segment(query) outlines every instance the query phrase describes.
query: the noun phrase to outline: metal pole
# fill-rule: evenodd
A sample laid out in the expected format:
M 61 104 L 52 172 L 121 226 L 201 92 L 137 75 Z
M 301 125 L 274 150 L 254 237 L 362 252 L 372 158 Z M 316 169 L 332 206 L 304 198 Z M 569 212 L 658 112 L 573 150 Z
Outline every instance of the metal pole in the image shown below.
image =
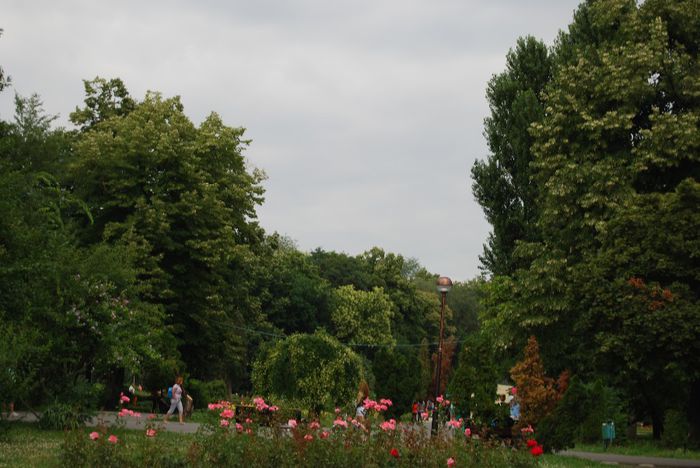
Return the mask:
M 434 398 L 434 405 L 431 434 L 436 435 L 438 431 L 438 414 L 439 414 L 437 398 L 440 394 L 441 366 L 442 356 L 443 340 L 444 318 L 444 312 L 446 300 L 446 291 L 441 292 L 440 328 L 439 331 L 439 338 L 437 360 L 437 365 Z

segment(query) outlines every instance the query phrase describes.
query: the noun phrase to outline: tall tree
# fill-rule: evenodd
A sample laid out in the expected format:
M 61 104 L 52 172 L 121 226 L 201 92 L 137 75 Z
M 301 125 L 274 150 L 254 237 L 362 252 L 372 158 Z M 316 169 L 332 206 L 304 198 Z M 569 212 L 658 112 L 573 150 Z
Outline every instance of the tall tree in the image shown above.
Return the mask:
M 530 167 L 533 157 L 531 150 L 532 140 L 529 130 L 532 123 L 541 121 L 544 114 L 542 91 L 550 79 L 552 62 L 545 45 L 532 37 L 518 39 L 515 49 L 508 52 L 506 59 L 506 71 L 493 77 L 488 84 L 487 93 L 491 114 L 485 121 L 485 135 L 491 153 L 485 161 L 477 160 L 471 170 L 473 182 L 472 189 L 477 202 L 481 205 L 493 230 L 480 258 L 483 270 L 494 275 L 508 275 L 523 263 L 518 262 L 514 254 L 517 241 L 533 241 L 539 238 L 535 224 L 538 213 L 536 200 L 537 192 Z
M 693 1 L 666 2 L 648 1 L 640 5 L 631 0 L 588 1 L 579 8 L 568 31 L 559 37 L 555 51 L 557 68 L 543 96 L 546 110 L 543 120 L 532 125 L 535 180 L 541 191 L 538 198 L 540 242 L 524 243 L 518 249 L 532 259 L 530 266 L 495 284 L 486 316 L 486 328 L 503 330 L 519 341 L 528 333 L 537 333 L 542 339 L 544 356 L 551 356 L 554 370 L 570 365 L 588 375 L 604 372 L 636 402 L 638 414 L 652 416 L 656 438 L 663 429 L 663 411 L 670 406 L 693 407 L 688 402 L 698 395 L 700 381 L 697 343 L 700 269 L 695 259 L 700 229 L 697 207 L 700 192 L 700 69 L 697 53 L 700 36 L 700 5 Z M 636 278 L 658 293 L 668 290 L 674 300 L 655 303 L 653 307 L 638 298 L 629 283 Z M 684 393 L 679 397 L 657 391 L 665 381 Z M 629 353 L 629 346 L 639 349 L 641 342 L 644 353 Z
M 75 192 L 89 203 L 96 222 L 84 228 L 86 242 L 102 240 L 129 245 L 141 252 L 139 263 L 145 298 L 153 303 L 165 305 L 169 323 L 175 328 L 180 350 L 191 372 L 202 378 L 223 377 L 230 383 L 245 376 L 245 337 L 241 331 L 242 324 L 255 325 L 261 318 L 258 300 L 252 296 L 252 274 L 256 267 L 255 251 L 262 241 L 262 229 L 257 225 L 255 207 L 262 202 L 261 172 L 248 170 L 242 153 L 248 142 L 243 139 L 244 129 L 226 127 L 214 112 L 196 128 L 186 116 L 179 98 L 166 98 L 151 92 L 131 109 L 126 104 L 128 94 L 117 88 L 118 93 L 88 90 L 85 120 L 79 111 L 73 120 L 87 124 L 75 145 L 70 177 Z M 110 87 L 115 83 L 102 80 L 100 84 Z M 112 94 L 119 98 L 115 104 Z

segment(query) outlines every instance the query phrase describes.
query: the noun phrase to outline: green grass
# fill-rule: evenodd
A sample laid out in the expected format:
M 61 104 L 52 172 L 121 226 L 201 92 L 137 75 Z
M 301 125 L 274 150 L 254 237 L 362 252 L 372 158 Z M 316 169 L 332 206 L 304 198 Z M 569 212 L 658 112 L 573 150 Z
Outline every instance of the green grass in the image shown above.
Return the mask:
M 41 430 L 35 423 L 10 423 L 7 431 L 0 434 L 0 467 L 25 467 L 54 468 L 60 466 L 59 459 L 60 447 L 64 439 L 64 431 L 55 431 Z M 185 452 L 193 435 L 189 434 L 174 433 L 162 431 L 158 433 L 158 441 L 162 446 L 164 450 Z M 144 437 L 144 430 L 134 430 L 116 429 L 108 431 L 126 442 Z M 81 430 L 87 434 L 95 428 L 85 428 Z
M 574 450 L 581 451 L 601 453 L 605 452 L 623 455 L 673 458 L 688 459 L 700 459 L 700 451 L 694 450 L 672 449 L 666 448 L 662 446 L 656 441 L 642 438 L 634 441 L 630 441 L 620 445 L 614 444 L 609 447 L 606 451 L 602 444 L 589 444 L 577 443 Z
M 540 466 L 546 468 L 599 468 L 604 465 L 598 462 L 559 455 L 546 454 L 540 457 Z

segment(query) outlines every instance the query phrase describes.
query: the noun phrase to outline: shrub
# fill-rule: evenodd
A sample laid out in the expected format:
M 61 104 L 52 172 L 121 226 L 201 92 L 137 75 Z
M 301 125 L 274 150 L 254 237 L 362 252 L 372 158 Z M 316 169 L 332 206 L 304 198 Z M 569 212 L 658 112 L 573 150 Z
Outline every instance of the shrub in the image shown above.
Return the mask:
M 689 423 L 684 413 L 674 409 L 666 411 L 664 418 L 664 430 L 662 436 L 662 443 L 669 448 L 686 448 L 689 440 Z
M 84 426 L 87 420 L 91 418 L 92 414 L 77 406 L 61 403 L 54 403 L 43 412 L 38 423 L 40 428 L 48 430 L 72 430 Z
M 206 408 L 209 403 L 228 399 L 228 391 L 223 380 L 202 381 L 195 379 L 190 379 L 188 383 L 185 387 L 188 392 L 193 399 L 194 407 L 198 409 L 202 408 Z
M 306 407 L 317 413 L 322 409 L 331 409 L 353 399 L 363 371 L 361 360 L 358 355 L 349 348 L 343 345 L 335 338 L 323 332 L 313 334 L 295 334 L 277 342 L 271 347 L 261 352 L 253 367 L 252 379 L 256 393 L 270 395 L 274 400 L 284 399 L 300 402 Z

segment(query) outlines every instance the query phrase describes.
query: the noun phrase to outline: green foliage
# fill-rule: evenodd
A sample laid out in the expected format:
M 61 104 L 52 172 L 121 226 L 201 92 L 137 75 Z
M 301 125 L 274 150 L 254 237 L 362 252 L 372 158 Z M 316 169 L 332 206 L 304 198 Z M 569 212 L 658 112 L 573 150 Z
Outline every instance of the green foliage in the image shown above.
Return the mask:
M 287 333 L 298 332 L 311 333 L 319 327 L 328 327 L 330 323 L 330 311 L 331 291 L 329 283 L 319 275 L 318 268 L 309 255 L 303 253 L 295 249 L 277 245 L 268 256 L 263 257 L 265 276 L 258 280 L 263 289 L 260 293 L 262 304 L 262 308 L 271 324 Z M 273 238 L 271 242 L 278 243 L 277 239 Z
M 363 373 L 361 361 L 358 355 L 343 345 L 336 339 L 324 332 L 317 332 L 313 334 L 295 334 L 272 345 L 267 349 L 262 350 L 254 365 L 252 377 L 255 391 L 259 394 L 268 395 L 272 398 L 281 398 L 302 403 L 306 407 L 319 411 L 323 409 L 332 409 L 352 401 Z
M 545 45 L 532 37 L 518 39 L 515 49 L 508 52 L 506 59 L 506 71 L 493 77 L 489 82 L 487 93 L 491 114 L 485 121 L 485 134 L 491 153 L 486 161 L 476 161 L 471 171 L 473 182 L 472 188 L 477 201 L 483 208 L 487 218 L 493 229 L 480 259 L 484 270 L 494 275 L 507 275 L 524 264 L 513 255 L 517 241 L 535 241 L 539 237 L 535 225 L 538 213 L 536 200 L 537 190 L 532 180 L 532 137 L 529 132 L 530 125 L 541 120 L 544 114 L 541 94 L 551 75 L 552 60 Z
M 237 329 L 246 322 L 254 324 L 262 320 L 258 301 L 252 294 L 252 283 L 258 267 L 255 251 L 262 240 L 262 231 L 255 221 L 255 206 L 262 202 L 261 172 L 248 170 L 242 153 L 248 142 L 243 139 L 244 129 L 225 126 L 217 114 L 212 113 L 196 128 L 186 116 L 179 98 L 166 99 L 156 93 L 148 93 L 143 101 L 131 106 L 121 84 L 103 80 L 87 89 L 86 116 L 73 114 L 77 122 L 87 125 L 74 146 L 74 157 L 70 165 L 70 179 L 77 194 L 88 202 L 94 216 L 94 224 L 84 226 L 82 239 L 90 244 L 104 238 L 112 244 L 129 246 L 135 253 L 142 298 L 152 304 L 163 304 L 169 326 L 181 343 L 179 349 L 191 373 L 202 378 L 223 378 L 230 382 L 245 377 L 246 341 Z
M 671 448 L 687 448 L 689 444 L 689 439 L 690 427 L 686 416 L 684 412 L 676 410 L 667 410 L 664 415 L 664 430 L 662 438 L 662 441 L 665 446 Z
M 470 335 L 459 354 L 458 365 L 448 386 L 448 394 L 457 407 L 459 414 L 465 417 L 472 413 L 478 422 L 489 422 L 494 416 L 495 407 L 494 402 L 496 385 L 500 376 L 499 368 L 488 343 L 481 335 Z
M 185 387 L 193 400 L 195 408 L 206 408 L 209 403 L 225 400 L 229 397 L 227 388 L 223 380 L 203 381 L 195 379 L 189 379 Z
M 375 288 L 369 292 L 357 290 L 352 286 L 341 286 L 334 291 L 333 308 L 331 314 L 331 319 L 333 326 L 334 334 L 339 340 L 350 343 L 359 343 L 373 345 L 390 345 L 394 343 L 391 331 L 391 320 L 393 313 L 393 304 L 387 294 L 380 288 Z
M 528 334 L 537 334 L 543 344 L 542 353 L 549 368 L 557 372 L 568 367 L 586 376 L 607 376 L 609 384 L 625 391 L 637 416 L 651 415 L 657 438 L 663 425 L 663 410 L 675 399 L 687 400 L 700 367 L 696 336 L 700 331 L 697 288 L 698 262 L 693 261 L 698 251 L 700 175 L 700 113 L 697 42 L 699 28 L 697 1 L 679 2 L 608 0 L 582 3 L 568 30 L 560 35 L 551 58 L 553 65 L 551 77 L 539 97 L 544 113 L 530 124 L 530 179 L 538 191 L 536 224 L 538 237 L 518 243 L 512 254 L 520 266 L 488 287 L 482 316 L 485 332 L 511 350 L 522 345 Z M 508 221 L 517 224 L 522 217 L 514 215 Z M 507 137 L 507 142 L 519 143 L 519 138 Z M 488 193 L 498 197 L 498 187 Z
M 372 370 L 375 376 L 375 394 L 379 397 L 392 399 L 393 405 L 389 409 L 389 413 L 395 416 L 411 411 L 412 402 L 422 395 L 423 386 L 418 374 L 420 370 L 420 364 L 416 350 L 412 349 L 392 347 L 394 348 L 382 348 L 377 351 L 372 362 Z

